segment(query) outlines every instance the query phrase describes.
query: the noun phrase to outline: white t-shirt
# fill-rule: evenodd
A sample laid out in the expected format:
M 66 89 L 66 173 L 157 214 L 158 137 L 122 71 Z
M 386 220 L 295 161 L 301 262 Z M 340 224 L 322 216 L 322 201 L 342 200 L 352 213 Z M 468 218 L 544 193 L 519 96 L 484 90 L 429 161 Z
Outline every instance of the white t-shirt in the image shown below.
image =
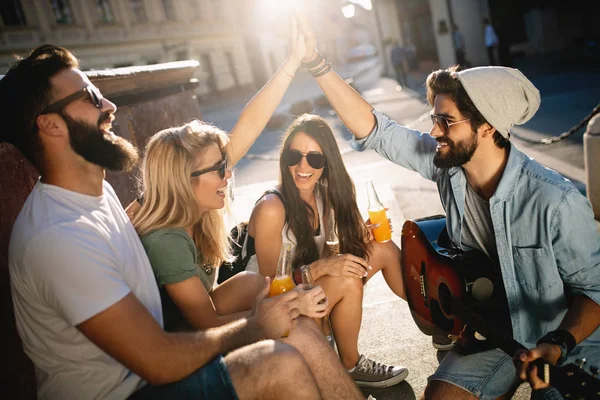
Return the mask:
M 143 380 L 100 349 L 78 330 L 76 326 L 111 306 L 132 292 L 162 327 L 163 321 L 159 292 L 149 261 L 138 237 L 110 184 L 103 182 L 103 195 L 99 197 L 84 195 L 38 181 L 24 205 L 14 225 L 9 246 L 9 267 L 16 322 L 25 352 L 35 365 L 39 399 L 123 399 L 145 384 Z

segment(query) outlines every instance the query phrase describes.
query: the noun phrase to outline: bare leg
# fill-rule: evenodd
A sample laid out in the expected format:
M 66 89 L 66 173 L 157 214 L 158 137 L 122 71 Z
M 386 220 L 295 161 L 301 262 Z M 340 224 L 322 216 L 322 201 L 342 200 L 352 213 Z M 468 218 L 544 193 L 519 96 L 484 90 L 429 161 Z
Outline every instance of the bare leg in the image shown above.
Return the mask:
M 432 380 L 426 387 L 425 392 L 421 395 L 421 400 L 475 400 L 478 398 L 455 385 L 442 381 Z
M 345 277 L 323 276 L 316 281 L 324 290 L 329 302 L 330 312 L 330 320 L 332 324 L 335 339 L 342 363 L 346 369 L 350 369 L 354 367 L 359 360 L 358 343 L 358 337 L 362 320 L 363 283 L 360 279 Z
M 221 284 L 210 293 L 212 299 L 219 315 L 226 315 L 251 309 L 257 296 L 264 287 L 265 283 L 265 279 L 260 274 L 244 271 L 235 275 Z
M 240 400 L 275 400 L 283 398 L 288 399 L 322 399 L 316 380 L 308 365 L 299 352 L 289 345 L 272 341 L 263 341 L 234 351 L 224 358 L 235 389 Z
M 291 332 L 288 338 L 283 339 L 284 342 L 290 344 L 300 351 L 310 368 L 316 380 L 324 400 L 333 399 L 365 399 L 350 376 L 341 364 L 337 356 L 331 347 L 326 341 L 322 333 L 318 328 L 314 321 L 308 318 L 302 317 L 297 320 L 297 324 Z
M 406 300 L 406 296 L 403 281 L 401 266 L 401 251 L 393 241 L 389 241 L 385 243 L 380 243 L 373 241 L 370 244 L 371 255 L 369 262 L 373 269 L 368 273 L 367 280 L 371 278 L 375 273 L 381 270 L 388 285 L 396 295 Z

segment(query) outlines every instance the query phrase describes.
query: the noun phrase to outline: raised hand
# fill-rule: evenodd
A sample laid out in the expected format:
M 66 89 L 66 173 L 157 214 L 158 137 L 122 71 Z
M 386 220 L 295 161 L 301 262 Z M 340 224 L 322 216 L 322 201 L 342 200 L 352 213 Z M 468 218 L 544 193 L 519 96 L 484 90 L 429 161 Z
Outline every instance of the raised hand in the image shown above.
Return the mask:
M 305 53 L 301 61 L 305 63 L 311 61 L 317 57 L 316 46 L 316 38 L 315 34 L 307 20 L 303 14 L 296 9 L 294 13 L 298 29 L 303 35 L 305 46 Z
M 297 290 L 300 298 L 300 314 L 313 318 L 321 318 L 327 314 L 328 310 L 328 302 L 324 291 L 320 286 L 316 286 L 311 289 L 306 289 L 302 283 L 293 290 Z
M 295 15 L 291 19 L 290 30 L 291 28 L 290 38 L 292 42 L 292 51 L 289 57 L 298 63 L 302 62 L 305 56 L 307 51 L 306 40 L 303 31 L 299 29 L 298 25 L 298 21 Z

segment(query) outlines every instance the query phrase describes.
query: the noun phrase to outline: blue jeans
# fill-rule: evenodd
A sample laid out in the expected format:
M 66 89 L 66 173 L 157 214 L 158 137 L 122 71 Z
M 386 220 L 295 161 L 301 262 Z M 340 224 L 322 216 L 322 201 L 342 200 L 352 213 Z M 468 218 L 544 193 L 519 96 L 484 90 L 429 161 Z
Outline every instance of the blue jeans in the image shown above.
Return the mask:
M 159 386 L 153 386 L 149 384 L 131 395 L 130 400 L 190 399 L 238 400 L 238 398 L 223 358 L 219 356 L 212 361 L 189 376 L 179 381 Z
M 498 349 L 465 356 L 463 356 L 452 350 L 448 352 L 433 375 L 429 377 L 427 381 L 436 380 L 443 381 L 459 387 L 469 392 L 482 400 L 494 400 L 521 382 L 516 375 L 516 370 L 510 356 Z

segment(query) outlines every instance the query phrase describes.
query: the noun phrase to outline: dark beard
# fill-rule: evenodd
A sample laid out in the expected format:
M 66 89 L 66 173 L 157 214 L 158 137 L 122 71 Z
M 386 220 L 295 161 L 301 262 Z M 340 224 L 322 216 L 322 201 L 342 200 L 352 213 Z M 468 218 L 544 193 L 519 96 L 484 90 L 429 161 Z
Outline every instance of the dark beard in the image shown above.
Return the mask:
M 477 135 L 475 132 L 470 139 L 466 139 L 456 144 L 446 138 L 437 141 L 441 143 L 448 143 L 449 150 L 447 154 L 443 156 L 438 152 L 435 154 L 433 162 L 436 167 L 444 169 L 461 166 L 470 161 L 477 147 L 478 139 Z
M 113 171 L 131 171 L 138 161 L 138 151 L 131 143 L 122 137 L 105 135 L 98 127 L 109 118 L 108 113 L 101 113 L 96 127 L 73 119 L 61 112 L 61 114 L 68 128 L 69 134 L 70 144 L 74 151 L 89 162 Z

